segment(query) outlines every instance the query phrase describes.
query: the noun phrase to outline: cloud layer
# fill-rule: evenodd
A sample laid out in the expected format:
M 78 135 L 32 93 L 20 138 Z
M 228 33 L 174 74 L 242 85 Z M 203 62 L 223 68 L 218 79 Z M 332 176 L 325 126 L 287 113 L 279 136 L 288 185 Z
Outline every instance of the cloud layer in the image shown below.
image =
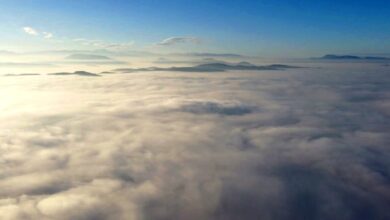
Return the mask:
M 2 94 L 9 94 L 0 102 L 1 116 L 0 135 L 0 219 L 8 220 L 51 219 L 61 220 L 132 219 L 187 219 L 223 220 L 248 219 L 363 219 L 388 219 L 390 195 L 388 184 L 390 180 L 389 145 L 390 79 L 384 67 L 375 69 L 330 67 L 322 69 L 291 69 L 283 71 L 226 72 L 216 74 L 200 73 L 161 72 L 108 75 L 104 77 L 56 76 L 26 77 L 8 77 L 0 82 Z

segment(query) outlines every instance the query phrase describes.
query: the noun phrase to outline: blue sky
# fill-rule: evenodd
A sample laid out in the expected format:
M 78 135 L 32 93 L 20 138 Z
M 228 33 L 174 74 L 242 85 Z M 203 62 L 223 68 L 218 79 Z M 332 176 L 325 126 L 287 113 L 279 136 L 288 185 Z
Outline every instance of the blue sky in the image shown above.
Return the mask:
M 105 1 L 87 0 L 70 1 L 66 0 L 2 0 L 0 7 L 0 33 L 0 50 L 18 50 L 16 51 L 90 48 L 92 44 L 87 44 L 83 40 L 102 43 L 98 46 L 117 45 L 126 45 L 126 49 L 137 50 L 157 50 L 165 52 L 213 52 L 246 54 L 267 57 L 300 57 L 321 55 L 327 53 L 390 53 L 390 1 L 320 1 L 284 0 L 276 1 L 256 0 L 238 1 L 174 0 L 170 1 L 152 0 L 136 0 L 132 1 L 116 0 Z M 181 37 L 181 41 L 176 41 L 171 44 L 155 46 L 164 39 Z M 29 27 L 37 32 L 39 36 L 26 33 L 22 27 Z M 51 37 L 45 38 L 50 33 Z

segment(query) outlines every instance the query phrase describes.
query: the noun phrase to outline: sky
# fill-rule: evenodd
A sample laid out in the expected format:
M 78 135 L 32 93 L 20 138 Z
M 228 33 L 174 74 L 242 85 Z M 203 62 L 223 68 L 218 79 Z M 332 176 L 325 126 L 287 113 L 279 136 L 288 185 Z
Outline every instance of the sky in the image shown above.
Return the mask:
M 379 54 L 390 53 L 390 2 L 377 0 L 371 1 L 306 1 L 296 0 L 268 1 L 262 0 L 232 1 L 206 1 L 172 0 L 168 1 L 138 0 L 131 1 L 117 0 L 107 1 L 85 0 L 74 1 L 60 0 L 1 0 L 0 13 L 1 24 L 0 29 L 0 50 L 23 52 L 51 50 L 104 49 L 147 51 L 172 53 L 173 52 L 201 52 L 234 53 L 265 57 L 304 57 L 317 56 L 329 53 L 350 54 Z

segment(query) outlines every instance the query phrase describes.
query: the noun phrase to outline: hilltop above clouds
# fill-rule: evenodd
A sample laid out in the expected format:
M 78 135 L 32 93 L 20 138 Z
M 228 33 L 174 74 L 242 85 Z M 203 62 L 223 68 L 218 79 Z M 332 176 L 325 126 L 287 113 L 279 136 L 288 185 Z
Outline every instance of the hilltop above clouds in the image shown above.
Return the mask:
M 372 56 L 363 56 L 345 55 L 337 55 L 329 54 L 322 57 L 316 59 L 331 60 L 379 60 L 377 61 L 386 60 L 390 60 L 390 58 L 386 57 Z

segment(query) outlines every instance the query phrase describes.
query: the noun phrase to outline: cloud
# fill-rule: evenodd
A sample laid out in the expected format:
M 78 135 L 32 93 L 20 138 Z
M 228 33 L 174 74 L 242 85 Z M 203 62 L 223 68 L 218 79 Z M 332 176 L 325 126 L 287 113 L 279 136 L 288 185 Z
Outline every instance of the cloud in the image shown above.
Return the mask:
M 44 32 L 40 32 L 34 28 L 30 27 L 24 27 L 22 28 L 25 33 L 30 35 L 37 36 L 42 35 L 43 38 L 48 39 L 52 39 L 54 35 L 52 33 L 43 31 Z
M 0 68 L 5 67 L 40 67 L 38 66 L 42 67 L 55 66 L 55 64 L 46 62 L 0 62 Z
M 53 38 L 53 34 L 48 32 L 43 32 L 44 38 L 49 39 Z
M 38 76 L 41 74 L 29 73 L 23 73 L 21 74 L 7 74 L 3 76 Z
M 217 74 L 172 72 L 122 75 L 110 75 L 106 77 L 55 77 L 43 75 L 39 77 L 10 77 L 1 79 L 1 92 L 11 95 L 2 97 L 0 120 L 8 122 L 0 125 L 0 220 L 44 219 L 73 220 L 178 219 L 232 220 L 245 219 L 343 219 L 348 220 L 389 219 L 390 180 L 389 147 L 390 79 L 385 67 L 335 65 L 325 64 L 322 69 L 309 68 L 251 72 L 247 71 L 223 72 Z
M 175 45 L 181 43 L 200 43 L 200 39 L 195 37 L 172 37 L 165 39 L 158 43 L 157 44 L 157 45 L 164 46 L 168 46 Z
M 80 43 L 84 45 L 99 47 L 104 45 L 105 44 L 104 41 L 98 40 L 91 40 L 80 38 L 76 38 L 78 39 L 73 39 L 74 42 L 76 42 Z
M 0 50 L 0 55 L 17 55 L 17 53 L 12 51 L 2 50 Z
M 31 27 L 23 27 L 23 31 L 27 34 L 35 36 L 38 36 L 39 34 L 40 33 L 33 28 Z
M 107 56 L 95 54 L 71 54 L 67 56 L 64 58 L 68 61 L 63 62 L 59 62 L 57 63 L 66 64 L 73 64 L 92 65 L 124 65 L 129 64 L 127 62 L 119 61 L 113 59 Z
M 79 60 L 110 60 L 110 58 L 106 56 L 91 54 L 72 54 L 68 56 L 64 59 Z
M 133 40 L 128 42 L 123 43 L 111 42 L 100 40 L 93 40 L 81 38 L 77 38 L 75 39 L 71 39 L 71 41 L 87 46 L 95 47 L 101 49 L 103 49 L 121 51 L 130 49 L 134 44 Z M 54 36 L 54 34 L 50 32 L 44 31 L 41 32 L 31 27 L 23 27 L 22 29 L 25 33 L 30 35 L 37 36 L 41 35 L 43 39 L 52 39 Z M 64 40 L 60 40 L 58 39 L 56 40 L 51 40 L 52 42 L 63 43 L 64 43 Z
M 129 63 L 128 62 L 112 60 L 76 60 L 72 61 L 68 61 L 60 62 L 56 62 L 57 64 L 70 65 L 78 65 L 97 66 L 101 66 L 107 68 L 109 67 L 107 66 L 114 66 L 118 65 L 122 66 L 125 65 L 129 65 Z
M 133 41 L 124 43 L 118 43 L 108 42 L 100 40 L 92 40 L 80 38 L 76 38 L 78 39 L 73 39 L 73 41 L 79 43 L 83 45 L 96 47 L 99 48 L 110 50 L 127 50 L 131 48 L 134 44 L 134 42 Z
M 129 42 L 127 43 L 107 43 L 104 47 L 104 48 L 114 50 L 126 50 L 130 48 L 134 45 L 134 42 Z

